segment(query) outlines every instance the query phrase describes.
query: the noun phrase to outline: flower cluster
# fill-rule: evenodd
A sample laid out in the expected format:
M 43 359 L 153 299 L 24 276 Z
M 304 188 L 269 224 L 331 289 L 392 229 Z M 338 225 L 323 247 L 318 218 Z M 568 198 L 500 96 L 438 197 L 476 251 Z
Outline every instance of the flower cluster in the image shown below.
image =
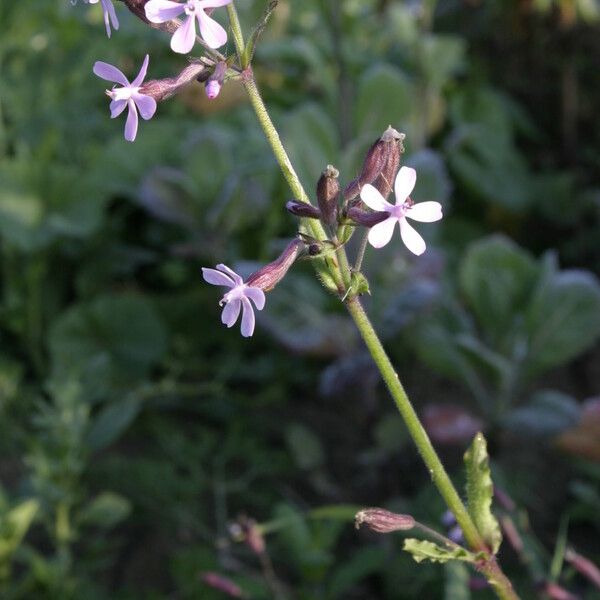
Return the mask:
M 147 54 L 137 77 L 130 83 L 123 73 L 115 66 L 98 60 L 94 65 L 93 71 L 98 77 L 123 86 L 106 91 L 111 100 L 109 107 L 112 119 L 118 116 L 128 107 L 128 113 L 125 129 L 125 140 L 135 141 L 138 127 L 138 114 L 145 120 L 150 119 L 156 111 L 156 102 L 165 99 L 185 83 L 195 80 L 206 83 L 206 96 L 212 100 L 219 95 L 227 70 L 227 62 L 220 60 L 206 60 L 192 79 L 183 77 L 190 69 L 184 69 L 179 77 L 156 81 L 142 90 L 142 85 L 146 74 L 149 58 Z M 186 54 L 191 51 L 197 39 L 196 28 L 197 23 L 202 44 L 213 51 L 227 43 L 227 31 L 209 15 L 214 8 L 226 6 L 233 0 L 124 0 L 131 12 L 147 22 L 160 25 L 173 33 L 171 40 L 171 48 L 178 53 Z M 88 4 L 101 3 L 107 35 L 111 37 L 111 27 L 118 31 L 119 23 L 112 0 L 82 0 Z M 70 0 L 75 5 L 78 0 Z

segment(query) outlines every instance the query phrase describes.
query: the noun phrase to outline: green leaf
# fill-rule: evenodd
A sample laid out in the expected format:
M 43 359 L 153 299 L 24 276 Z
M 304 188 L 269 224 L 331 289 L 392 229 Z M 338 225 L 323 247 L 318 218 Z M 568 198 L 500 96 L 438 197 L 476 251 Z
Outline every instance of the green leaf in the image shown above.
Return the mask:
M 290 450 L 297 465 L 302 469 L 308 470 L 320 467 L 324 461 L 324 452 L 321 442 L 312 430 L 301 424 L 296 423 L 288 426 L 285 433 L 287 445 Z
M 445 566 L 445 583 L 444 600 L 470 600 L 471 598 L 469 583 L 470 583 L 470 575 L 468 567 L 462 563 L 457 561 L 450 561 Z
M 332 120 L 321 108 L 313 104 L 306 104 L 297 109 L 285 120 L 283 128 L 283 136 L 293 164 L 306 190 L 312 190 L 318 178 L 325 167 L 329 164 L 334 163 L 338 152 L 338 143 L 336 129 Z
M 366 72 L 360 80 L 355 113 L 355 121 L 360 135 L 368 134 L 374 137 L 380 136 L 389 124 L 397 128 L 406 125 L 407 116 L 412 114 L 414 91 L 413 86 L 404 73 L 395 67 L 387 64 L 377 64 Z M 400 118 L 404 119 L 403 123 L 398 122 Z
M 501 236 L 493 236 L 474 243 L 469 248 L 462 261 L 459 272 L 459 279 L 461 290 L 466 297 L 485 333 L 493 340 L 498 340 L 514 327 L 516 318 L 525 308 L 536 283 L 539 269 L 532 257 L 511 241 Z
M 425 560 L 433 562 L 445 563 L 449 561 L 455 560 L 473 563 L 476 561 L 477 557 L 466 549 L 459 546 L 451 549 L 442 547 L 430 541 L 409 538 L 404 541 L 403 549 L 411 554 L 416 562 L 420 563 Z
M 387 560 L 387 553 L 383 548 L 365 547 L 360 549 L 333 572 L 330 581 L 327 594 L 327 598 L 333 599 L 345 597 L 356 584 L 365 578 L 381 571 Z
M 499 525 L 491 510 L 493 491 L 493 486 L 489 464 L 486 441 L 482 433 L 478 433 L 475 437 L 470 448 L 466 452 L 464 457 L 467 475 L 467 496 L 468 510 L 479 532 L 494 554 L 498 551 L 502 538 Z
M 0 516 L 0 568 L 4 565 L 2 563 L 6 562 L 17 548 L 30 527 L 39 509 L 39 502 L 33 498 L 22 502 L 13 508 L 6 514 Z
M 591 347 L 600 338 L 600 285 L 597 278 L 589 272 L 569 270 L 553 274 L 542 282 L 538 288 L 526 314 L 526 328 L 530 337 L 528 358 L 530 372 L 535 373 L 564 363 Z
M 101 357 L 108 358 L 110 371 L 115 383 L 128 383 L 146 375 L 151 366 L 159 360 L 166 351 L 167 337 L 165 325 L 151 303 L 144 297 L 131 294 L 101 296 L 89 304 L 76 305 L 61 316 L 54 325 L 50 334 L 50 349 L 55 373 L 60 374 L 83 371 L 91 361 L 96 361 Z
M 91 501 L 80 513 L 78 516 L 80 524 L 93 525 L 107 529 L 115 526 L 129 515 L 131 511 L 131 504 L 128 499 L 118 494 L 111 492 L 102 492 Z
M 535 393 L 527 404 L 511 411 L 503 421 L 504 426 L 522 434 L 529 435 L 551 436 L 559 433 L 570 427 L 576 426 L 580 418 L 580 407 L 576 400 L 570 396 L 554 390 L 542 390 Z
M 88 434 L 86 441 L 89 448 L 94 451 L 98 451 L 112 444 L 130 426 L 141 410 L 141 400 L 136 397 L 130 397 L 122 401 L 114 402 L 104 407 L 95 420 Z

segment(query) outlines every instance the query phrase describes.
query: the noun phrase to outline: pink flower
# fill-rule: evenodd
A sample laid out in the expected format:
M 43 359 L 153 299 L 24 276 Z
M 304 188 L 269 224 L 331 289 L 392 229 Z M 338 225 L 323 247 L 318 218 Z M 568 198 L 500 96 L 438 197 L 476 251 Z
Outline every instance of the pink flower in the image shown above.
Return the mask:
M 110 108 L 112 118 L 118 117 L 128 106 L 128 114 L 124 132 L 124 136 L 127 141 L 134 141 L 137 133 L 138 125 L 138 111 L 144 120 L 148 120 L 154 115 L 157 105 L 155 99 L 139 91 L 146 74 L 150 55 L 146 55 L 141 68 L 136 78 L 130 83 L 123 73 L 117 68 L 107 63 L 98 61 L 94 64 L 93 71 L 95 75 L 108 81 L 122 84 L 123 87 L 118 88 L 114 87 L 106 92 L 111 99 Z
M 416 183 L 416 171 L 409 167 L 402 167 L 395 180 L 394 188 L 396 199 L 396 205 L 389 204 L 374 186 L 367 184 L 362 187 L 360 195 L 363 202 L 373 210 L 387 212 L 389 217 L 371 228 L 368 237 L 369 243 L 376 248 L 381 248 L 389 242 L 393 234 L 395 223 L 399 224 L 401 238 L 408 249 L 416 255 L 421 255 L 426 249 L 425 242 L 419 233 L 408 223 L 407 218 L 422 222 L 433 222 L 442 219 L 442 207 L 440 203 L 434 201 L 430 201 L 414 204 L 409 197 Z
M 100 0 L 103 11 L 104 19 L 106 30 L 107 35 L 110 39 L 111 35 L 111 24 L 114 29 L 117 30 L 119 29 L 119 22 L 113 5 L 111 0 Z M 85 3 L 94 4 L 98 3 L 98 0 L 84 0 Z M 74 5 L 77 0 L 73 2 Z
M 180 14 L 185 13 L 185 18 L 173 35 L 171 41 L 171 47 L 173 51 L 184 54 L 189 53 L 194 45 L 196 34 L 196 21 L 197 19 L 201 36 L 210 48 L 219 48 L 227 42 L 227 34 L 224 28 L 216 21 L 206 14 L 205 9 L 225 6 L 232 0 L 187 0 L 183 2 L 178 2 L 170 0 L 149 0 L 145 6 L 146 19 L 154 23 L 162 23 L 177 18 Z
M 221 320 L 228 327 L 232 327 L 236 322 L 242 310 L 241 333 L 246 338 L 252 336 L 255 326 L 255 318 L 251 300 L 258 310 L 263 310 L 265 303 L 265 295 L 261 288 L 247 285 L 239 275 L 223 264 L 217 264 L 216 269 L 202 268 L 203 276 L 206 281 L 211 284 L 224 286 L 231 288 L 219 302 L 220 307 L 224 305 Z

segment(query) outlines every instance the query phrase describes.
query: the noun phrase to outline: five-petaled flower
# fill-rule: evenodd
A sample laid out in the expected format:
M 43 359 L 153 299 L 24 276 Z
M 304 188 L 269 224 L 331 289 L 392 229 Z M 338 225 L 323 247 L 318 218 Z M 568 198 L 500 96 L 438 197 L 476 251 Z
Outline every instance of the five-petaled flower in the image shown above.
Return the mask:
M 162 23 L 172 20 L 185 12 L 185 18 L 173 35 L 171 41 L 171 47 L 174 52 L 185 54 L 190 52 L 195 42 L 196 32 L 195 22 L 197 18 L 201 36 L 209 47 L 215 49 L 224 45 L 227 41 L 227 34 L 224 28 L 216 21 L 206 14 L 205 9 L 221 7 L 229 4 L 232 0 L 187 0 L 180 2 L 169 0 L 149 0 L 145 6 L 146 17 L 152 23 Z
M 220 285 L 231 288 L 222 298 L 219 303 L 223 308 L 221 320 L 228 327 L 232 327 L 236 322 L 242 310 L 241 331 L 242 336 L 249 337 L 253 335 L 255 324 L 255 318 L 251 300 L 258 310 L 262 310 L 265 304 L 265 294 L 261 288 L 246 284 L 240 276 L 224 264 L 217 264 L 216 269 L 202 268 L 203 276 L 208 283 L 215 285 Z
M 442 219 L 442 205 L 434 200 L 415 204 L 409 197 L 416 183 L 416 171 L 409 167 L 402 167 L 395 180 L 394 188 L 396 199 L 396 205 L 389 204 L 374 186 L 367 184 L 362 187 L 360 195 L 363 202 L 373 210 L 387 212 L 388 218 L 373 226 L 369 231 L 368 240 L 373 247 L 380 248 L 386 245 L 391 239 L 396 221 L 399 225 L 400 231 L 403 242 L 410 251 L 417 255 L 421 255 L 426 249 L 425 242 L 419 233 L 408 223 L 407 218 L 422 222 L 433 222 Z
M 135 79 L 130 83 L 123 73 L 117 68 L 107 63 L 98 61 L 94 64 L 93 71 L 95 75 L 108 81 L 118 83 L 124 87 L 114 87 L 106 92 L 111 99 L 110 108 L 112 118 L 118 117 L 128 106 L 128 115 L 125 126 L 124 136 L 127 141 L 134 141 L 137 133 L 138 125 L 138 111 L 144 120 L 148 120 L 154 115 L 157 105 L 155 99 L 148 95 L 140 93 L 140 87 L 146 75 L 150 55 L 146 55 L 141 68 Z

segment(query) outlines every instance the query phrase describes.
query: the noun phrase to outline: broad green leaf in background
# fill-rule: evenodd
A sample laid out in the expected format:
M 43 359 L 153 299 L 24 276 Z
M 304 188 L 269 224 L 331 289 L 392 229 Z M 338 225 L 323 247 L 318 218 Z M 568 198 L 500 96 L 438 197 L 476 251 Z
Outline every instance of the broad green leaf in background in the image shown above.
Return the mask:
M 90 501 L 82 510 L 78 516 L 80 524 L 97 526 L 106 529 L 112 528 L 119 523 L 129 515 L 131 511 L 131 502 L 125 497 L 113 492 L 102 492 Z
M 386 562 L 387 554 L 386 550 L 382 547 L 371 547 L 367 546 L 362 548 L 355 552 L 353 556 L 345 562 L 333 572 L 328 588 L 327 594 L 327 598 L 331 600 L 342 598 L 349 594 L 354 586 L 362 580 L 381 571 L 382 567 Z
M 411 554 L 416 562 L 429 561 L 443 563 L 454 560 L 462 561 L 472 563 L 476 562 L 476 556 L 464 548 L 457 546 L 453 548 L 445 548 L 426 540 L 420 540 L 413 538 L 409 538 L 404 541 L 403 549 Z
M 495 345 L 515 327 L 515 320 L 524 309 L 536 282 L 538 268 L 532 257 L 513 242 L 503 236 L 492 236 L 476 242 L 469 247 L 460 265 L 459 276 L 460 288 L 481 325 L 484 332 Z
M 286 443 L 293 456 L 295 463 L 302 469 L 314 469 L 323 465 L 325 458 L 323 447 L 320 440 L 314 432 L 303 424 L 297 423 L 292 423 L 286 427 L 285 434 Z
M 122 401 L 115 401 L 103 407 L 93 422 L 86 438 L 86 444 L 91 450 L 96 451 L 103 449 L 113 443 L 125 431 L 138 415 L 142 407 L 142 401 L 134 395 Z
M 64 313 L 54 325 L 50 334 L 50 349 L 54 370 L 58 373 L 67 373 L 84 369 L 90 360 L 95 360 L 102 356 L 109 357 L 111 373 L 116 383 L 131 382 L 147 374 L 150 367 L 162 357 L 167 347 L 167 335 L 164 323 L 149 300 L 144 297 L 131 294 L 113 294 L 100 297 L 88 304 L 79 304 Z
M 337 130 L 334 123 L 324 110 L 315 104 L 305 104 L 290 114 L 285 120 L 283 126 L 283 137 L 292 162 L 308 194 L 312 195 L 319 177 L 328 164 L 334 164 L 339 160 L 338 151 Z
M 499 524 L 491 510 L 493 494 L 493 486 L 489 464 L 486 440 L 482 434 L 478 433 L 475 437 L 470 448 L 466 452 L 464 458 L 466 467 L 467 483 L 466 489 L 467 495 L 467 508 L 481 536 L 494 554 L 498 551 L 502 538 Z
M 470 575 L 469 568 L 463 563 L 456 561 L 450 561 L 444 566 L 445 576 L 445 583 L 444 600 L 470 600 L 471 596 L 469 584 L 470 582 Z
M 39 501 L 35 499 L 30 499 L 22 502 L 14 507 L 4 514 L 0 514 L 0 579 L 8 574 L 8 562 L 11 556 L 18 547 L 31 525 L 39 509 Z
M 412 84 L 404 73 L 392 65 L 384 64 L 377 64 L 367 71 L 362 77 L 359 83 L 355 113 L 355 121 L 358 134 L 376 138 L 390 125 L 401 131 L 405 131 L 410 134 L 406 129 L 412 115 L 414 91 Z
M 597 278 L 589 272 L 570 270 L 552 274 L 540 284 L 527 310 L 525 326 L 529 335 L 528 366 L 531 373 L 536 373 L 566 362 L 591 347 L 600 338 L 600 285 Z
M 580 418 L 580 407 L 577 401 L 571 396 L 555 390 L 540 390 L 534 394 L 528 403 L 509 412 L 503 422 L 503 426 L 524 435 L 533 435 L 548 436 L 555 435 L 571 427 L 576 426 Z

